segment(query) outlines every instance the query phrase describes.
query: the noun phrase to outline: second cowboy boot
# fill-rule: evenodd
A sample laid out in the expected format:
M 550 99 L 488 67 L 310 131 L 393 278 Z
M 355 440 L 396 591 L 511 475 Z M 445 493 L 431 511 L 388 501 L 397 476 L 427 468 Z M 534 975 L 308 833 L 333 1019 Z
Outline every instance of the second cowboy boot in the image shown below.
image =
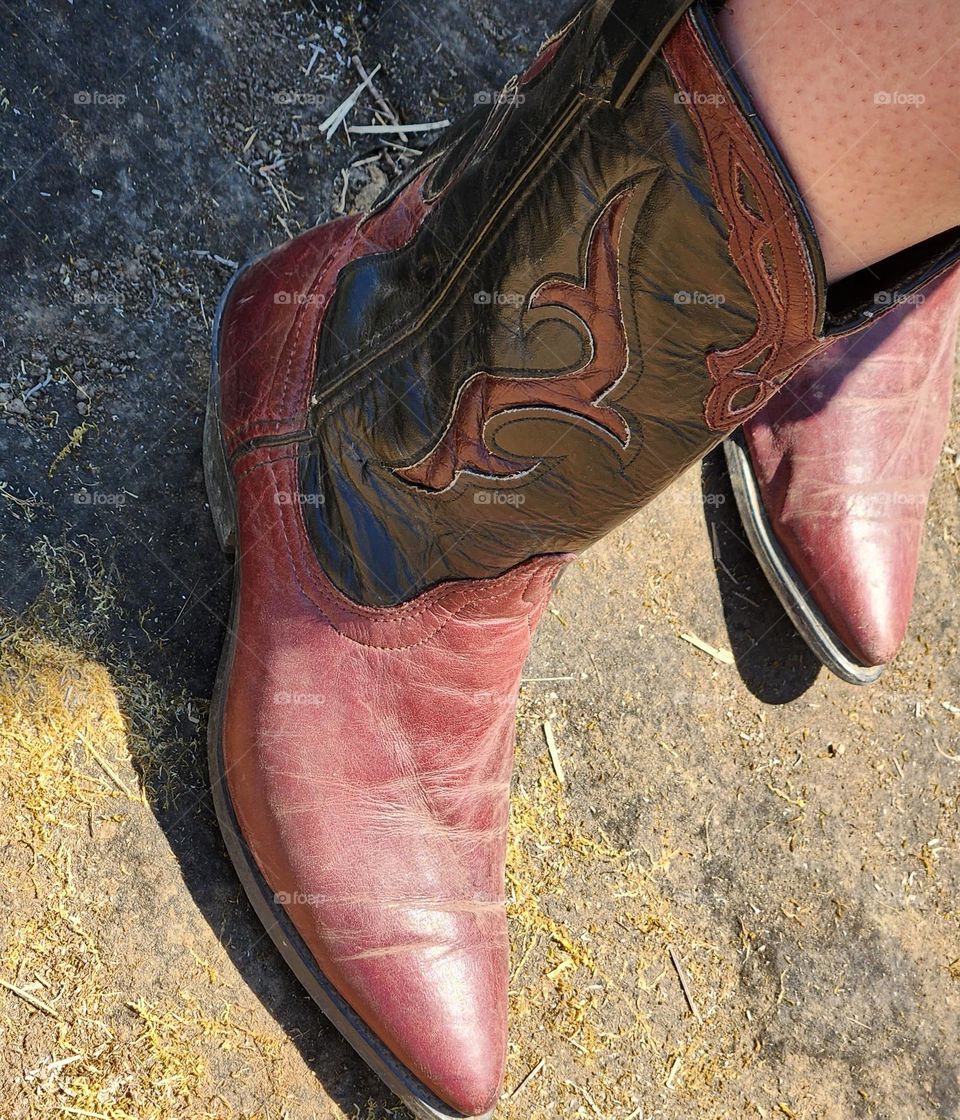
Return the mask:
M 910 616 L 927 500 L 948 423 L 960 310 L 960 271 L 956 269 L 856 337 L 840 341 L 805 366 L 767 406 L 724 446 L 741 520 L 759 562 L 799 633 L 828 668 L 848 682 L 863 684 L 875 680 L 900 648 Z
M 881 287 L 903 295 L 949 266 L 959 252 L 956 230 L 829 291 L 811 222 L 788 174 L 724 56 L 707 2 L 590 0 L 489 109 L 472 115 L 362 219 L 348 218 L 310 231 L 244 268 L 229 285 L 218 314 L 204 458 L 211 506 L 221 540 L 236 556 L 233 608 L 209 725 L 214 800 L 230 854 L 258 915 L 291 968 L 338 1029 L 420 1118 L 487 1114 L 497 1101 L 505 1057 L 508 959 L 503 872 L 516 699 L 523 660 L 557 574 L 570 557 L 623 521 L 762 405 L 829 340 L 862 327 Z

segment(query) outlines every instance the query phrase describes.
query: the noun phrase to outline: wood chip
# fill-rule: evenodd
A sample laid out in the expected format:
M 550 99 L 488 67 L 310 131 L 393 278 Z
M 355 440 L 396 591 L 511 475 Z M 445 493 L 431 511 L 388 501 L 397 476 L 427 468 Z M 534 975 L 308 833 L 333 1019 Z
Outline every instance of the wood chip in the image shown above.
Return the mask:
M 582 1094 L 587 1101 L 596 1116 L 601 1120 L 606 1120 L 605 1116 L 590 1093 L 586 1088 L 581 1086 L 579 1089 Z
M 401 124 L 398 117 L 377 86 L 373 83 L 372 78 L 365 69 L 358 55 L 353 55 L 351 60 L 360 77 L 365 81 L 370 92 L 384 114 L 391 123 L 397 125 Z M 406 137 L 403 131 L 398 132 L 402 141 L 406 142 Z
M 341 173 L 343 183 L 341 195 L 336 209 L 337 214 L 344 214 L 346 211 L 346 203 L 349 186 L 349 172 L 347 168 L 342 168 Z
M 50 1061 L 27 1072 L 24 1078 L 28 1081 L 35 1079 L 39 1076 L 46 1074 L 47 1076 L 67 1066 L 83 1059 L 85 1055 L 81 1054 L 76 1054 L 54 1061 Z
M 685 974 L 678 957 L 672 946 L 668 946 L 668 951 L 670 958 L 678 977 L 683 994 L 690 1010 L 696 1019 L 701 1025 L 703 1021 L 689 988 Z
M 309 77 L 320 55 L 324 53 L 323 48 L 320 44 L 314 44 L 313 46 L 312 55 L 305 72 L 305 76 Z
M 137 799 L 130 791 L 114 769 L 89 741 L 85 741 L 84 745 L 101 768 L 114 783 L 120 791 L 133 800 Z
M 556 745 L 553 732 L 551 721 L 545 721 L 542 726 L 548 751 L 554 771 L 558 781 L 562 787 L 565 783 L 565 777 L 563 768 Z
M 6 981 L 0 979 L 0 985 L 36 1009 L 58 1020 L 62 1018 L 49 1004 L 21 988 Z
M 382 69 L 379 63 L 374 69 L 361 83 L 319 126 L 319 130 L 325 134 L 327 140 L 331 139 L 338 128 L 344 123 L 347 116 L 356 104 L 365 89 L 369 89 L 373 77 Z
M 731 651 L 715 647 L 694 635 L 687 633 L 681 633 L 680 638 L 702 651 L 721 664 L 730 665 L 735 665 L 735 660 L 734 655 Z
M 512 1099 L 518 1095 L 543 1069 L 545 1065 L 545 1058 L 541 1058 L 539 1062 L 524 1076 L 516 1087 L 510 1094 L 508 1099 Z
M 603 680 L 595 659 L 593 654 L 588 648 L 587 653 L 593 666 L 598 682 L 602 687 Z
M 406 133 L 415 133 L 443 129 L 449 127 L 450 121 L 446 119 L 436 122 L 398 125 L 382 124 L 347 126 L 349 134 L 398 135 L 402 136 Z

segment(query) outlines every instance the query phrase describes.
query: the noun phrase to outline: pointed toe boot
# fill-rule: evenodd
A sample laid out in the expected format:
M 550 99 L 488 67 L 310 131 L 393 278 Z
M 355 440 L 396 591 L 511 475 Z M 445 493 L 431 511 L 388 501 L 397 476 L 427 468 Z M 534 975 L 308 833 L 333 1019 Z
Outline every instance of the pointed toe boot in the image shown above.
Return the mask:
M 258 915 L 307 990 L 373 1069 L 422 1118 L 489 1115 L 499 1093 L 505 1053 L 508 952 L 503 876 L 516 701 L 530 638 L 567 555 L 538 555 L 484 581 L 446 581 L 385 609 L 348 598 L 328 579 L 304 521 L 322 510 L 326 497 L 300 480 L 320 327 L 342 262 L 371 247 L 353 219 L 319 228 L 249 265 L 235 277 L 218 310 L 205 444 L 208 493 L 221 545 L 237 557 L 233 608 L 211 723 L 210 753 L 216 807 L 229 851 Z M 394 561 L 386 554 L 362 570 L 378 589 Z
M 912 605 L 926 506 L 948 421 L 960 311 L 960 270 L 954 270 L 854 338 L 839 341 L 803 368 L 777 396 L 724 447 L 742 521 L 757 558 L 801 636 L 831 672 L 852 683 L 871 683 L 895 656 L 905 637 Z
M 708 3 L 590 0 L 494 102 L 463 120 L 366 215 L 314 229 L 247 266 L 232 281 L 217 316 L 205 449 L 208 492 L 219 538 L 235 554 L 233 607 L 209 724 L 214 799 L 229 852 L 257 913 L 287 962 L 332 1022 L 419 1118 L 485 1115 L 497 1101 L 504 1067 L 508 968 L 503 873 L 516 700 L 523 661 L 555 580 L 569 558 L 617 526 L 764 404 L 810 357 L 866 324 L 879 278 L 869 272 L 828 291 L 814 229 L 789 175 L 722 52 Z M 939 274 L 958 256 L 955 230 L 885 267 L 882 286 L 901 295 Z

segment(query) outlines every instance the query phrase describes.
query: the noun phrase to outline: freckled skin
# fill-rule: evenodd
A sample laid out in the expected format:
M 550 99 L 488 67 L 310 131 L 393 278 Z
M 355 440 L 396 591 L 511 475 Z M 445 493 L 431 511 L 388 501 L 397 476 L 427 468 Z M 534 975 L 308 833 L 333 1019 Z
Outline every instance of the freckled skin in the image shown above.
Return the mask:
M 960 4 L 955 0 L 885 0 L 880 19 L 873 0 L 756 0 L 733 0 L 719 16 L 722 36 L 800 188 L 820 236 L 829 280 L 837 280 L 919 241 L 960 224 Z

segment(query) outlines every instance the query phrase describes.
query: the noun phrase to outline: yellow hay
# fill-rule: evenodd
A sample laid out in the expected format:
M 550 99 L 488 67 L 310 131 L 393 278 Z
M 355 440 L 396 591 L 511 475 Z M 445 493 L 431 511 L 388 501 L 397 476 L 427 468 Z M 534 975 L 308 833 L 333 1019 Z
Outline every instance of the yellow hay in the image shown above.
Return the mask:
M 26 621 L 0 620 L 0 843 L 4 920 L 0 929 L 0 1046 L 8 1059 L 0 1064 L 0 1114 L 26 1118 L 84 1116 L 115 1120 L 199 1120 L 236 1115 L 220 1092 L 224 1081 L 245 1071 L 277 1089 L 269 1108 L 249 1117 L 278 1118 L 286 1111 L 280 1078 L 282 1037 L 267 1036 L 252 1028 L 253 1012 L 223 1000 L 214 966 L 197 958 L 177 981 L 188 986 L 138 994 L 135 959 L 113 959 L 103 932 L 119 919 L 109 894 L 84 878 L 84 864 L 94 845 L 92 829 L 136 815 L 147 825 L 149 815 L 131 767 L 131 744 L 138 739 L 135 724 L 164 726 L 182 699 L 165 696 L 149 679 L 130 674 L 118 690 L 109 670 L 85 647 L 114 605 L 103 567 L 91 567 L 79 550 L 61 551 L 44 542 L 41 560 L 49 577 L 44 594 Z M 84 596 L 86 612 L 82 623 L 72 609 L 78 593 Z

